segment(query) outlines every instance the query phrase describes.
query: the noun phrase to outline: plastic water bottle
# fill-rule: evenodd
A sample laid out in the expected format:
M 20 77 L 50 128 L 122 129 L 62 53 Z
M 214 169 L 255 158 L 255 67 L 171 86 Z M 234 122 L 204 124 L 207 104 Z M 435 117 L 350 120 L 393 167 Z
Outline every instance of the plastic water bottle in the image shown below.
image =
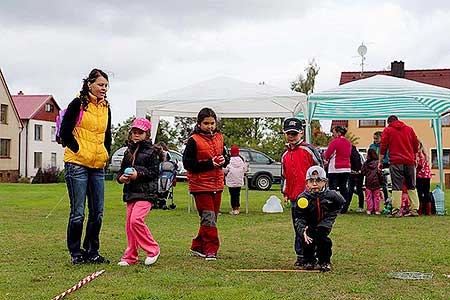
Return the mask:
M 436 213 L 436 214 L 440 215 L 444 215 L 445 214 L 444 199 L 444 191 L 441 190 L 440 186 L 436 186 L 432 193 L 435 201 Z

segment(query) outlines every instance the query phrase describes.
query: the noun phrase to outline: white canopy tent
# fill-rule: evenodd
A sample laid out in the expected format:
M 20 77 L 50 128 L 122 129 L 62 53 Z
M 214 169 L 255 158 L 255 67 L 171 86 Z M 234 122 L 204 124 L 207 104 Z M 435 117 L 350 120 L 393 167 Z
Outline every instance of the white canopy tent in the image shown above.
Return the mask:
M 152 139 L 155 139 L 160 117 L 162 116 L 183 117 L 196 117 L 199 111 L 204 107 L 208 107 L 214 110 L 218 117 L 227 118 L 248 118 L 269 117 L 274 118 L 278 117 L 283 118 L 296 116 L 300 114 L 305 114 L 307 106 L 307 96 L 301 93 L 295 92 L 289 89 L 282 89 L 262 83 L 257 84 L 244 82 L 228 77 L 218 77 L 183 88 L 171 91 L 152 97 L 147 100 L 140 100 L 136 101 L 136 116 L 141 117 L 150 116 L 152 123 Z M 248 212 L 248 189 L 246 195 L 246 212 Z M 190 200 L 188 200 L 188 212 L 190 212 Z
M 170 91 L 150 98 L 146 100 L 138 100 L 136 103 L 136 115 L 139 117 L 150 116 L 152 123 L 152 137 L 155 137 L 160 116 L 187 117 L 196 117 L 199 111 L 204 107 L 209 107 L 213 109 L 219 117 L 226 118 L 238 118 L 279 117 L 283 118 L 295 116 L 299 114 L 303 115 L 306 110 L 306 95 L 298 92 L 294 92 L 287 88 L 283 89 L 275 87 L 262 83 L 257 84 L 244 82 L 228 77 L 218 77 L 183 88 Z

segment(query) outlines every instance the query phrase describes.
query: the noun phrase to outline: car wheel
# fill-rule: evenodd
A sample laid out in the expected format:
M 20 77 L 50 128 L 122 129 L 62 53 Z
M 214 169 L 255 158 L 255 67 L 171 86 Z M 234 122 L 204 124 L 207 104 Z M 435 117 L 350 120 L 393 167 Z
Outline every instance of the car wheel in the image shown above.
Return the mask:
M 272 184 L 272 180 L 270 176 L 265 174 L 262 174 L 257 176 L 254 182 L 255 187 L 260 190 L 268 190 L 271 188 Z

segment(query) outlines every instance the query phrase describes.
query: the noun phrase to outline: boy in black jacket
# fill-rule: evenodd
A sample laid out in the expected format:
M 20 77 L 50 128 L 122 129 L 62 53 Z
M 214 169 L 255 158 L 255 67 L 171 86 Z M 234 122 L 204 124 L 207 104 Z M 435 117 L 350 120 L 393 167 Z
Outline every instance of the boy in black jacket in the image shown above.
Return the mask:
M 327 181 L 326 174 L 323 168 L 314 165 L 307 170 L 306 179 L 306 190 L 297 198 L 298 204 L 295 210 L 295 229 L 298 235 L 302 237 L 301 241 L 304 253 L 304 268 L 308 270 L 319 269 L 324 272 L 332 270 L 330 260 L 332 253 L 332 242 L 329 236 L 337 215 L 341 208 L 345 204 L 345 200 L 341 195 L 334 191 L 330 190 L 326 187 Z

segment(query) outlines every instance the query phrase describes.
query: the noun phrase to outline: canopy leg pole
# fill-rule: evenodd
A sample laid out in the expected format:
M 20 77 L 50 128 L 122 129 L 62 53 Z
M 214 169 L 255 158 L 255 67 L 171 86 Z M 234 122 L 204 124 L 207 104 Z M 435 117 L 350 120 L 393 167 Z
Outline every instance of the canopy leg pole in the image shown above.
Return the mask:
M 246 193 L 246 214 L 248 214 L 249 199 L 248 194 L 249 187 L 248 186 L 248 177 L 246 173 L 245 177 Z

